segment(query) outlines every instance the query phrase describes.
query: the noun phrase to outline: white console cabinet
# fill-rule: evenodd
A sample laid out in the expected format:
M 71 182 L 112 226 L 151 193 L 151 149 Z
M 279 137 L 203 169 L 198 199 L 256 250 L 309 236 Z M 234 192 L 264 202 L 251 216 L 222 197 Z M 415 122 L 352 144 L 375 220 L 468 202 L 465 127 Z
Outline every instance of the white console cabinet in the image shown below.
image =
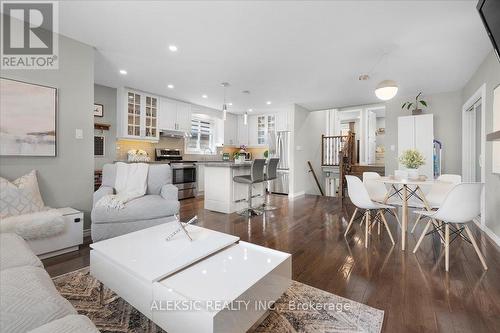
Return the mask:
M 78 250 L 80 245 L 83 243 L 83 226 L 84 222 L 83 217 L 83 213 L 70 207 L 57 209 L 62 213 L 65 225 L 65 229 L 62 233 L 49 237 L 39 239 L 29 240 L 27 242 L 35 254 L 42 258 L 46 258 L 69 252 Z

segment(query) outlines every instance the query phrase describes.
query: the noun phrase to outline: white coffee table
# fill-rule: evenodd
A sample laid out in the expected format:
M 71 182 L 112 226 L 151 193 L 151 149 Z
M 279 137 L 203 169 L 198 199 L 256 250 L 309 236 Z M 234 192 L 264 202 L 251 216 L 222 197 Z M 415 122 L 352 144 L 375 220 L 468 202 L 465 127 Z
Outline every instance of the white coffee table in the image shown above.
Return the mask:
M 164 238 L 178 227 L 175 222 L 161 225 L 92 244 L 90 258 L 90 271 L 92 275 L 158 325 L 169 333 L 184 332 L 245 332 L 257 322 L 266 312 L 263 303 L 277 300 L 291 284 L 291 255 L 245 242 L 240 242 L 238 237 L 191 225 L 187 226 L 193 242 L 180 232 L 168 242 Z M 189 309 L 177 310 L 171 307 L 180 302 Z M 230 308 L 219 308 L 221 304 L 233 304 Z

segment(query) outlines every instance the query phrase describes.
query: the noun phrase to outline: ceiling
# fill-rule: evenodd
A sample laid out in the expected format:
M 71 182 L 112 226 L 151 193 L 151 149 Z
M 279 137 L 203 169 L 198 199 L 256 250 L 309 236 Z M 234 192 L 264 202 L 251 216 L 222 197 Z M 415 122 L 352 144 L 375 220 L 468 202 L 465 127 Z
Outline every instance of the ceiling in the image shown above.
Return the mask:
M 127 86 L 219 109 L 223 101 L 223 90 L 219 83 L 227 81 L 232 85 L 227 89 L 227 101 L 234 104 L 229 110 L 236 113 L 251 108 L 256 112 L 284 108 L 295 102 L 311 110 L 379 102 L 373 92 L 377 83 L 385 79 L 396 80 L 400 87 L 399 95 L 412 95 L 422 91 L 427 94 L 461 89 L 492 48 L 475 9 L 476 1 L 232 1 L 66 1 L 60 3 L 60 33 L 96 47 L 95 83 L 116 87 Z M 368 73 L 372 79 L 359 82 L 358 75 Z M 168 45 L 178 46 L 178 52 L 169 52 Z M 119 69 L 125 69 L 129 74 L 120 76 Z M 251 90 L 250 95 L 242 94 L 241 90 Z M 176 85 L 174 89 L 167 89 L 168 84 Z

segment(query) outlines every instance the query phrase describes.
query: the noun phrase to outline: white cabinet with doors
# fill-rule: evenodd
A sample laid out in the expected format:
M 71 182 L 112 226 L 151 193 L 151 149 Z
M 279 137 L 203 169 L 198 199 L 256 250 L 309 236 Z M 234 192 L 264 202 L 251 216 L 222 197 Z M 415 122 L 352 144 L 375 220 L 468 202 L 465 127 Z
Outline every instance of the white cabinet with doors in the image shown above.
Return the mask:
M 249 144 L 249 132 L 248 123 L 246 126 L 244 123 L 244 116 L 242 115 L 238 115 L 237 118 L 237 146 L 241 146 L 243 145 L 248 146 Z
M 290 126 L 291 122 L 290 118 L 291 114 L 288 110 L 282 110 L 276 114 L 276 131 L 291 131 Z
M 427 115 L 409 116 L 398 117 L 398 159 L 405 150 L 412 149 L 418 150 L 425 157 L 425 164 L 419 168 L 419 174 L 427 176 L 429 179 L 433 179 L 433 142 L 434 138 L 433 123 L 433 114 L 425 114 Z M 404 168 L 400 163 L 399 168 L 404 170 Z
M 159 97 L 143 92 L 125 88 L 119 88 L 117 96 L 117 137 L 129 139 L 159 141 L 159 136 L 158 124 L 159 118 Z
M 233 114 L 227 112 L 226 119 L 224 122 L 224 145 L 227 146 L 237 146 L 238 144 L 238 138 L 237 134 L 238 130 L 238 123 L 237 116 Z
M 259 147 L 264 146 L 268 144 L 268 133 L 276 131 L 276 114 L 265 114 L 263 115 L 255 115 L 249 116 L 248 128 L 249 134 L 249 146 L 254 146 Z
M 160 109 L 159 130 L 174 130 L 188 132 L 190 131 L 192 110 L 191 108 L 191 104 L 177 101 L 166 98 L 161 98 Z

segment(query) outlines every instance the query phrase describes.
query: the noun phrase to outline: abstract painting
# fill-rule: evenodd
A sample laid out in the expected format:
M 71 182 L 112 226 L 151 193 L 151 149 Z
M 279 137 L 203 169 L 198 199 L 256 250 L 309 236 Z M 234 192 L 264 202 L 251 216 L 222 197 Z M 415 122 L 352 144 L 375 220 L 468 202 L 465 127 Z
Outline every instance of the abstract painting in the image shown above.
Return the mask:
M 56 125 L 57 103 L 57 89 L 55 88 L 8 79 L 0 78 L 0 155 L 7 156 L 46 156 L 51 157 L 56 156 Z

